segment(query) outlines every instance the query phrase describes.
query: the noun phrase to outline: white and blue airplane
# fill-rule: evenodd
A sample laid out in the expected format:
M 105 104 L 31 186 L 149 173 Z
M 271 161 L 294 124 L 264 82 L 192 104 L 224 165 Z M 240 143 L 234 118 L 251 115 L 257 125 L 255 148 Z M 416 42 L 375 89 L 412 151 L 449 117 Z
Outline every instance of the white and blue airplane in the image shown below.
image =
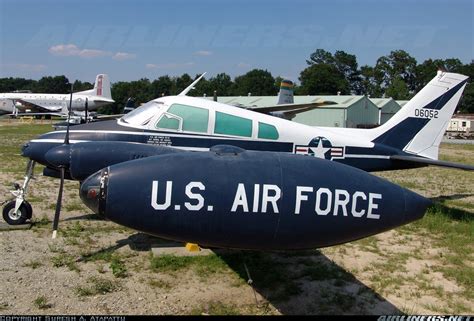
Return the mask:
M 110 81 L 108 75 L 104 74 L 98 74 L 95 79 L 94 88 L 89 90 L 74 93 L 74 98 L 70 107 L 70 94 L 57 94 L 35 93 L 24 92 L 6 93 L 0 93 L 0 113 L 9 114 L 16 116 L 20 114 L 37 115 L 59 115 L 57 116 L 67 115 L 69 107 L 71 112 L 84 111 L 86 102 L 88 102 L 88 109 L 91 111 L 95 110 L 102 106 L 113 103 L 114 101 L 111 96 Z
M 464 165 L 438 161 L 439 145 L 452 115 L 460 99 L 468 77 L 456 73 L 439 72 L 434 78 L 385 124 L 373 129 L 336 128 L 328 127 L 312 127 L 264 114 L 199 98 L 186 96 L 187 91 L 177 96 L 162 97 L 151 101 L 118 119 L 114 120 L 76 126 L 70 130 L 70 142 L 117 141 L 169 147 L 197 151 L 205 151 L 214 145 L 227 144 L 250 150 L 276 151 L 314 156 L 343 163 L 368 171 L 375 171 L 435 165 L 468 169 Z M 43 135 L 31 141 L 25 151 L 39 145 L 47 145 L 51 148 L 64 142 L 65 131 L 55 131 Z M 283 104 L 276 107 L 283 109 L 291 105 Z
M 440 71 L 435 77 L 386 123 L 377 128 L 365 129 L 314 127 L 293 122 L 286 119 L 186 95 L 200 78 L 179 95 L 157 98 L 118 119 L 75 126 L 67 130 L 48 132 L 22 146 L 22 155 L 30 159 L 24 183 L 13 192 L 15 199 L 4 208 L 4 217 L 17 218 L 28 216 L 19 212 L 36 162 L 45 165 L 44 175 L 81 181 L 102 168 L 134 159 L 184 151 L 208 151 L 215 145 L 231 145 L 246 150 L 281 152 L 306 155 L 346 164 L 369 172 L 410 168 L 434 165 L 474 171 L 474 166 L 438 160 L 440 142 L 464 90 L 469 77 L 459 74 Z M 278 110 L 288 110 L 308 107 L 288 104 L 277 105 Z

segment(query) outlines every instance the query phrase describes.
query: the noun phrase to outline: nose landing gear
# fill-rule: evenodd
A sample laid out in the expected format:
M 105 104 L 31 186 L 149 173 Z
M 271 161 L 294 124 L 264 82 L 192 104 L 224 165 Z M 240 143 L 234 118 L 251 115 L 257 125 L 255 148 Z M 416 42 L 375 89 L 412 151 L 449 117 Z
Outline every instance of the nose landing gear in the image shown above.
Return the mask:
M 15 183 L 14 186 L 15 190 L 10 191 L 15 197 L 14 199 L 4 202 L 3 211 L 3 217 L 6 222 L 11 225 L 19 225 L 23 224 L 32 217 L 32 207 L 29 202 L 26 201 L 25 198 L 28 186 L 30 181 L 33 177 L 35 163 L 32 159 L 27 163 L 27 167 L 24 181 L 22 186 Z
M 16 201 L 12 200 L 7 202 L 3 208 L 3 219 L 10 225 L 20 225 L 26 223 L 26 221 L 32 217 L 32 207 L 29 202 L 23 201 L 18 210 L 15 211 L 15 207 Z

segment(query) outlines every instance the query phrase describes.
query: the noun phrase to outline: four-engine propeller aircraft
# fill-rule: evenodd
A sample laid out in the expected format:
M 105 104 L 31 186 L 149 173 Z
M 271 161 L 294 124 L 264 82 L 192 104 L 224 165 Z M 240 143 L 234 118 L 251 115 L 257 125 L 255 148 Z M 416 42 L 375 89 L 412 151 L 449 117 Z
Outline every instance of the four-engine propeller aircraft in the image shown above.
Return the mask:
M 99 74 L 96 77 L 93 89 L 74 93 L 74 99 L 68 107 L 69 98 L 69 94 L 24 93 L 20 92 L 14 93 L 0 93 L 0 101 L 11 102 L 14 104 L 0 104 L 0 110 L 10 113 L 16 117 L 20 114 L 33 115 L 63 115 L 67 116 L 68 112 L 65 112 L 65 108 L 69 108 L 73 112 L 85 110 L 85 103 L 87 100 L 89 110 L 95 110 L 100 107 L 114 102 L 111 96 L 110 82 L 107 74 Z
M 18 224 L 31 216 L 31 207 L 25 200 L 25 193 L 32 174 L 35 162 L 45 165 L 43 175 L 62 178 L 54 223 L 56 231 L 59 217 L 64 179 L 74 179 L 82 182 L 98 170 L 117 172 L 114 168 L 123 169 L 133 183 L 130 193 L 140 199 L 140 192 L 131 191 L 140 185 L 133 177 L 134 170 L 152 178 L 156 167 L 166 169 L 156 179 L 156 194 L 159 186 L 177 179 L 183 184 L 183 179 L 200 171 L 223 181 L 211 181 L 221 187 L 225 195 L 232 194 L 223 187 L 227 177 L 234 177 L 233 171 L 240 172 L 237 165 L 247 168 L 241 179 L 248 187 L 253 186 L 256 193 L 258 183 L 267 198 L 278 201 L 276 189 L 261 184 L 281 186 L 271 181 L 290 181 L 289 190 L 296 189 L 300 200 L 307 200 L 307 193 L 316 192 L 316 201 L 319 207 L 325 198 L 328 208 L 344 207 L 355 218 L 379 206 L 388 212 L 392 211 L 392 198 L 402 201 L 408 192 L 398 194 L 393 186 L 387 188 L 385 194 L 380 192 L 386 184 L 373 181 L 373 185 L 358 185 L 348 180 L 351 175 L 371 182 L 373 176 L 342 165 L 314 159 L 321 158 L 349 165 L 367 171 L 386 170 L 435 165 L 474 170 L 473 166 L 438 161 L 438 147 L 449 120 L 460 98 L 468 78 L 464 75 L 441 72 L 386 124 L 374 129 L 352 129 L 311 127 L 268 115 L 185 95 L 199 78 L 180 95 L 155 99 L 117 120 L 75 126 L 68 130 L 46 133 L 24 145 L 22 154 L 30 159 L 24 183 L 13 192 L 16 198 L 4 207 L 3 216 L 10 224 Z M 98 212 L 102 212 L 109 216 L 116 212 L 122 203 L 110 201 L 108 192 L 111 182 L 120 181 L 113 189 L 120 196 L 126 185 L 124 181 L 102 173 L 99 188 L 90 188 L 97 181 L 88 178 L 89 184 L 82 183 L 83 190 L 92 199 L 100 195 Z M 210 159 L 208 171 L 199 166 L 192 168 L 191 164 L 200 163 L 221 153 L 219 149 L 209 152 L 214 145 L 232 145 L 223 150 L 236 149 L 227 154 L 244 156 L 256 166 L 246 166 L 229 158 L 223 158 L 218 170 L 212 171 L 213 163 Z M 388 221 L 363 231 L 370 233 L 390 228 L 391 214 L 385 214 Z M 418 198 L 412 205 L 416 213 L 407 216 L 419 217 L 426 202 Z M 189 199 L 198 201 L 202 198 L 192 190 L 196 187 L 186 185 L 185 193 Z M 314 185 L 297 177 L 305 175 L 316 180 L 319 175 L 327 178 Z M 370 193 L 384 195 L 382 203 L 372 202 Z M 241 190 L 237 206 L 244 208 L 245 201 Z M 347 213 L 343 209 L 333 215 L 343 220 Z M 265 176 L 257 176 L 271 165 L 273 172 Z M 337 243 L 355 237 L 351 236 L 332 240 Z M 200 177 L 199 183 L 210 182 L 212 178 Z M 139 189 L 154 200 L 159 209 L 159 204 L 145 189 Z M 108 204 L 103 212 L 99 209 L 101 202 Z M 282 154 L 281 152 L 313 156 L 309 157 Z M 359 200 L 364 202 L 365 209 L 358 208 Z M 139 214 L 130 219 L 135 222 L 141 219 Z M 177 211 L 176 206 L 188 208 L 184 202 L 173 207 Z M 142 182 L 148 190 L 152 182 Z M 343 179 L 338 179 L 339 171 L 344 172 Z M 205 210 L 212 213 L 212 203 Z M 272 203 L 274 214 L 278 203 Z M 204 153 L 185 153 L 186 150 Z M 290 172 L 296 175 L 292 182 Z M 253 197 L 254 207 L 258 198 Z M 332 175 L 325 176 L 325 170 Z M 181 225 L 192 224 L 187 221 Z M 138 158 L 150 158 L 142 161 Z

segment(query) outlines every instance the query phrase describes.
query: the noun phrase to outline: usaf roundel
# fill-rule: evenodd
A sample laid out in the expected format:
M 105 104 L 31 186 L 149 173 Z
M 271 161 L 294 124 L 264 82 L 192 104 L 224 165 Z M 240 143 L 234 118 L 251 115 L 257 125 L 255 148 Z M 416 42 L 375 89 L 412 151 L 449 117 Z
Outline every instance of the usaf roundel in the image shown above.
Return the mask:
M 324 137 L 319 136 L 314 138 L 310 141 L 308 145 L 295 145 L 295 153 L 298 154 L 308 155 L 320 158 L 331 160 L 334 158 L 344 158 L 344 147 L 333 147 L 331 143 L 328 139 Z

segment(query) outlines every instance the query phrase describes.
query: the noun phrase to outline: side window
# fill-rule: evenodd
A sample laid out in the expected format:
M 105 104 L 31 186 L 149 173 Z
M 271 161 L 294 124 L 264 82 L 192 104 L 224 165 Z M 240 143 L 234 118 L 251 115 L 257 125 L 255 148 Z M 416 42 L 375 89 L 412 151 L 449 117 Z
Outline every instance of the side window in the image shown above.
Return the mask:
M 258 125 L 258 138 L 265 139 L 269 139 L 276 140 L 279 138 L 279 134 L 275 126 L 268 124 L 259 122 Z
M 248 119 L 219 112 L 216 112 L 215 133 L 220 134 L 232 135 L 237 136 L 252 137 L 252 121 Z
M 199 132 L 206 133 L 208 129 L 208 125 L 209 113 L 208 109 L 201 108 L 190 106 L 178 104 L 174 104 L 168 109 L 168 113 L 175 115 L 183 120 L 182 126 L 182 130 L 185 131 Z
M 164 113 L 156 125 L 157 128 L 171 129 L 174 130 L 180 130 L 180 120 L 179 118 L 169 114 L 165 113 Z

